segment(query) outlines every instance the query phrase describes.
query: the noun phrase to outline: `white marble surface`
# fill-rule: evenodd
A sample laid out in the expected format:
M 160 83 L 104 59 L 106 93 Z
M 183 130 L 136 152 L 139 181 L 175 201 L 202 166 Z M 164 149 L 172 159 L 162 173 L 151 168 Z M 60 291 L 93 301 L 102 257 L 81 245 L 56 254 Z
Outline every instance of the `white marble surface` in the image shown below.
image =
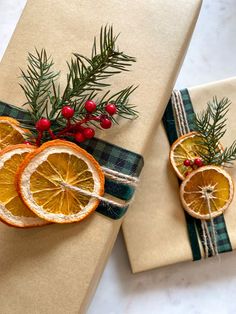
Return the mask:
M 223 255 L 220 261 L 216 259 L 211 259 L 201 262 L 180 264 L 135 275 L 131 274 L 122 236 L 119 236 L 88 312 L 90 314 L 155 314 L 159 313 L 166 314 L 219 314 L 236 314 L 236 257 L 235 253 Z M 236 0 L 205 0 L 197 27 L 187 56 L 176 85 L 179 88 L 200 84 L 236 75 L 236 39 L 235 35 L 236 27 Z M 26 1 L 27 0 L 0 0 L 0 59 L 3 54 Z

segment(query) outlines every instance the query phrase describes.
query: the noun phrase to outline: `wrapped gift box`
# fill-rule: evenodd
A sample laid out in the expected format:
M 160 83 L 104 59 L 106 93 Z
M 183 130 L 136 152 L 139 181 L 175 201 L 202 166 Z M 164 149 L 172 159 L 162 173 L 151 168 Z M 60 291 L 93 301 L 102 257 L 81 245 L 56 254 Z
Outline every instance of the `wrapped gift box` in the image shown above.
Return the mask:
M 84 0 L 80 1 L 50 0 L 29 0 L 0 65 L 0 100 L 20 107 L 24 100 L 24 96 L 18 85 L 19 67 L 25 68 L 27 52 L 37 48 L 46 48 L 49 53 L 53 55 L 56 66 L 65 70 L 66 66 L 65 60 L 69 59 L 72 52 L 79 51 L 84 54 L 90 53 L 94 35 L 98 33 L 101 26 L 110 23 L 114 25 L 115 31 L 120 32 L 119 45 L 128 53 L 137 57 L 137 62 L 129 74 L 113 80 L 114 86 L 118 89 L 124 86 L 137 83 L 139 87 L 132 98 L 140 113 L 140 118 L 131 123 L 125 123 L 99 135 L 102 139 L 142 155 L 149 151 L 148 141 L 161 118 L 185 53 L 199 13 L 201 1 L 193 0 L 189 1 L 181 0 L 174 2 L 170 0 L 148 1 L 141 0 L 133 1 L 106 0 L 100 1 Z M 27 230 L 19 230 L 0 224 L 0 271 L 1 275 L 0 292 L 1 313 L 84 313 L 100 277 L 115 240 L 122 220 L 112 220 L 96 212 L 87 219 L 80 223 L 66 226 L 52 225 L 42 228 Z
M 169 161 L 169 151 L 170 147 L 165 130 L 162 124 L 156 130 L 155 136 L 150 146 L 149 155 L 145 158 L 146 166 L 142 174 L 142 179 L 137 196 L 128 213 L 123 224 L 123 231 L 133 272 L 138 272 L 179 262 L 202 258 L 204 253 L 199 236 L 197 240 L 200 252 L 198 257 L 194 256 L 191 247 L 191 242 L 189 236 L 185 214 L 179 199 L 179 184 L 176 176 Z M 228 121 L 227 125 L 228 131 L 225 135 L 223 141 L 223 146 L 229 146 L 236 137 L 236 121 L 235 114 L 236 92 L 236 78 L 230 79 L 188 89 L 181 91 L 182 98 L 184 103 L 191 102 L 196 113 L 200 112 L 206 108 L 206 104 L 216 96 L 219 100 L 225 97 L 229 98 L 232 103 L 228 116 Z M 217 229 L 218 244 L 219 252 L 221 253 L 230 251 L 236 248 L 236 215 L 234 209 L 236 205 L 236 196 L 233 201 L 224 214 L 223 222 L 224 226 L 224 233 Z M 236 172 L 235 168 L 230 168 L 229 171 L 235 181 L 236 179 Z

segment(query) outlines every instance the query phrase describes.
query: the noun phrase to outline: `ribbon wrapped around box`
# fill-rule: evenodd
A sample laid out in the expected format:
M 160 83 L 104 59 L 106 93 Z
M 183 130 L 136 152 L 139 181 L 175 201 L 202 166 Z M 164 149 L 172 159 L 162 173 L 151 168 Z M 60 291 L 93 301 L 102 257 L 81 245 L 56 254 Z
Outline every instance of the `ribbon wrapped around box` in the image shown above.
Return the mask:
M 27 53 L 35 47 L 44 48 L 54 57 L 55 64 L 66 68 L 65 60 L 69 58 L 72 52 L 79 51 L 86 55 L 90 50 L 94 35 L 98 33 L 101 26 L 110 23 L 120 33 L 119 44 L 138 59 L 130 74 L 113 80 L 113 84 L 118 90 L 121 86 L 136 83 L 140 86 L 133 96 L 132 101 L 138 108 L 140 118 L 131 123 L 122 122 L 120 127 L 99 134 L 100 141 L 93 140 L 85 147 L 106 165 L 110 158 L 122 160 L 125 172 L 126 153 L 135 157 L 131 165 L 136 165 L 137 175 L 142 165 L 142 157 L 148 152 L 153 132 L 160 121 L 164 110 L 164 105 L 168 100 L 194 28 L 202 1 L 159 1 L 147 2 L 143 0 L 133 1 L 105 0 L 96 2 L 91 0 L 81 1 L 73 0 L 69 1 L 61 0 L 29 0 L 6 52 L 0 65 L 0 91 L 1 109 L 7 114 L 14 115 L 14 110 L 5 104 L 9 104 L 19 107 L 25 102 L 24 96 L 18 85 L 19 67 L 24 67 Z M 70 225 L 54 225 L 26 230 L 19 230 L 0 224 L 0 269 L 1 275 L 0 292 L 1 312 L 9 313 L 84 313 L 93 294 L 117 235 L 122 219 L 113 219 L 96 212 L 82 222 Z M 134 161 L 137 156 L 139 162 Z M 19 113 L 17 108 L 15 115 Z
M 203 238 L 204 233 L 199 219 L 191 217 L 184 211 L 180 202 L 179 191 L 179 182 L 169 162 L 169 154 L 170 144 L 179 137 L 179 125 L 177 116 L 181 117 L 181 124 L 187 126 L 190 131 L 194 130 L 194 112 L 199 113 L 206 108 L 206 104 L 216 96 L 219 100 L 226 96 L 232 103 L 229 109 L 226 133 L 222 145 L 228 147 L 236 137 L 235 112 L 234 108 L 236 100 L 236 78 L 226 80 L 187 89 L 173 92 L 172 97 L 167 106 L 163 119 L 163 124 L 157 128 L 150 153 L 146 158 L 147 165 L 144 171 L 140 188 L 144 193 L 141 198 L 139 192 L 136 199 L 132 205 L 123 225 L 123 230 L 131 264 L 134 272 L 142 271 L 187 260 L 198 260 L 205 257 Z M 231 252 L 236 246 L 235 223 L 235 196 L 228 209 L 221 215 L 213 219 L 216 235 L 217 253 Z M 235 168 L 228 169 L 234 181 L 236 177 Z M 211 227 L 208 221 L 208 228 L 211 233 Z M 211 248 L 207 255 L 212 256 Z M 146 190 L 147 182 L 149 182 L 149 186 Z M 139 230 L 138 235 L 135 230 Z

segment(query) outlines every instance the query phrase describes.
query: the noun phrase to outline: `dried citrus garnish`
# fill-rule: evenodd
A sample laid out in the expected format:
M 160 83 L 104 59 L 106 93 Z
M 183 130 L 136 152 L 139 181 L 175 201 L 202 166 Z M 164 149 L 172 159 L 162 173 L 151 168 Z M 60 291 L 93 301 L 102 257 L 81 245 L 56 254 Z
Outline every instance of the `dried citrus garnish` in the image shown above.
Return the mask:
M 97 208 L 99 201 L 97 198 L 85 195 L 68 187 L 69 186 L 78 187 L 86 191 L 92 192 L 98 195 L 102 196 L 104 192 L 104 175 L 102 169 L 93 157 L 83 149 L 70 142 L 59 140 L 54 140 L 44 144 L 26 157 L 21 166 L 18 173 L 18 187 L 22 198 L 25 203 L 35 214 L 44 219 L 52 222 L 61 223 L 69 223 L 82 220 L 90 214 Z
M 176 173 L 181 180 L 184 180 L 187 175 L 191 173 L 194 169 L 196 163 L 196 168 L 203 165 L 198 152 L 206 153 L 204 148 L 201 144 L 201 138 L 197 132 L 191 132 L 182 136 L 175 141 L 172 145 L 170 151 L 170 156 L 169 154 L 170 161 Z
M 15 175 L 19 166 L 24 159 L 28 154 L 34 150 L 33 146 L 22 144 L 7 147 L 0 152 L 0 219 L 4 222 L 10 225 L 17 227 L 29 227 L 43 225 L 49 223 L 39 218 L 31 211 L 27 208 L 21 199 L 16 189 Z
M 26 134 L 30 132 L 20 127 L 20 123 L 16 120 L 12 118 L 4 116 L 0 116 L 0 149 L 2 149 L 10 145 L 21 144 L 19 143 L 24 143 Z
M 210 166 L 204 166 L 192 172 L 182 183 L 180 189 L 180 196 L 184 209 L 191 215 L 196 218 L 205 219 L 210 219 L 215 217 L 223 213 L 229 206 L 232 200 L 234 191 L 233 182 L 231 176 L 223 168 L 216 166 L 208 165 Z

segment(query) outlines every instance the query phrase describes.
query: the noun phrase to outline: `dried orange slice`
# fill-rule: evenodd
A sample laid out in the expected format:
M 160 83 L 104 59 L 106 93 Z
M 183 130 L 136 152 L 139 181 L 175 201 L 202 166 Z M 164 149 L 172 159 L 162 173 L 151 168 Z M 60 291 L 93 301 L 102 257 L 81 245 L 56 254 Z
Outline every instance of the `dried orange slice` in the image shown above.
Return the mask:
M 43 225 L 49 223 L 38 217 L 31 211 L 27 208 L 21 199 L 16 189 L 15 175 L 19 166 L 26 156 L 28 154 L 34 150 L 33 146 L 22 144 L 17 144 L 4 149 L 0 153 L 0 219 L 4 222 L 10 225 L 17 227 L 29 227 Z
M 0 149 L 2 149 L 10 145 L 13 145 L 23 143 L 25 140 L 25 135 L 30 132 L 20 127 L 20 123 L 16 120 L 12 118 L 3 116 L 0 116 Z
M 191 162 L 191 165 L 194 161 L 194 160 L 200 157 L 198 152 L 200 151 L 204 153 L 204 149 L 201 145 L 201 138 L 197 132 L 191 132 L 187 134 L 182 136 L 175 141 L 172 145 L 170 151 L 170 156 L 169 154 L 170 161 L 176 173 L 181 180 L 184 180 L 186 176 L 194 170 L 190 165 L 188 166 L 187 166 L 183 163 L 187 160 Z
M 182 183 L 180 189 L 180 196 L 184 209 L 192 216 L 196 218 L 205 219 L 210 219 L 215 217 L 223 213 L 229 206 L 232 200 L 234 192 L 234 188 L 232 179 L 228 172 L 226 172 L 223 168 L 215 166 L 210 165 L 208 166 L 204 166 L 192 172 Z
M 27 156 L 20 167 L 18 175 L 18 187 L 22 198 L 27 206 L 36 214 L 40 217 L 49 221 L 59 223 L 69 223 L 82 220 L 94 211 L 97 207 L 99 203 L 97 198 L 85 195 L 68 187 L 68 186 L 78 187 L 83 190 L 91 192 L 101 196 L 104 192 L 104 174 L 96 160 L 87 152 L 73 143 L 61 140 L 56 140 L 47 142 Z

